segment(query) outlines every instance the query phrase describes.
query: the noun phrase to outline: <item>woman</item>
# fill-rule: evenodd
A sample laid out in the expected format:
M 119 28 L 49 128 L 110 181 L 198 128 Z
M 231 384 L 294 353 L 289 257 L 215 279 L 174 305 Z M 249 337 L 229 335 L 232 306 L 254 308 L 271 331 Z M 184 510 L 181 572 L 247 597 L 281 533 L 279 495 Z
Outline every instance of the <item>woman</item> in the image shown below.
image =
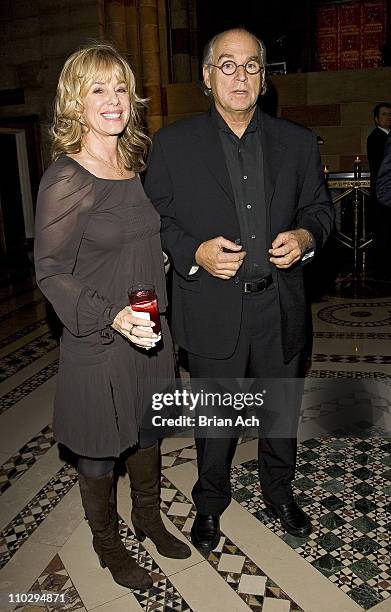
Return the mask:
M 173 377 L 171 340 L 165 319 L 161 317 L 163 342 L 153 349 L 159 337 L 153 333 L 153 323 L 136 317 L 129 306 L 127 291 L 132 282 L 149 282 L 155 285 L 160 312 L 164 312 L 166 305 L 165 279 L 159 233 L 160 223 L 158 215 L 144 193 L 137 173 L 144 168 L 144 158 L 149 140 L 140 130 L 139 109 L 145 102 L 136 95 L 134 77 L 124 58 L 110 45 L 97 44 L 75 52 L 66 62 L 59 78 L 52 131 L 54 160 L 42 178 L 37 205 L 35 255 L 37 283 L 54 307 L 64 326 L 60 345 L 60 363 L 54 413 L 55 438 L 79 455 L 78 470 L 82 502 L 93 536 L 93 545 L 103 567 L 107 566 L 116 582 L 130 588 L 148 588 L 153 584 L 149 574 L 130 557 L 120 539 L 116 523 L 113 470 L 115 458 L 128 451 L 125 462 L 131 480 L 132 520 L 137 537 L 142 540 L 147 536 L 153 540 L 160 554 L 174 558 L 187 558 L 190 554 L 190 548 L 166 530 L 160 515 L 160 456 L 157 441 L 138 439 L 145 404 L 148 400 L 146 383 Z

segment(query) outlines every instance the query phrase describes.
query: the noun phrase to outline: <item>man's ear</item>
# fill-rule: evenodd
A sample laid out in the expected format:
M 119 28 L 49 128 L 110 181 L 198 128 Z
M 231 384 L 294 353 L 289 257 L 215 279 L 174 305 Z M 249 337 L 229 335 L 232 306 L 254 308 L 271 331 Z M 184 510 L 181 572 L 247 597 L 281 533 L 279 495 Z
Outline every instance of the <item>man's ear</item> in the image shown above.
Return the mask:
M 210 83 L 210 76 L 209 67 L 205 64 L 204 63 L 203 70 L 203 76 L 205 87 L 209 89 L 211 88 Z

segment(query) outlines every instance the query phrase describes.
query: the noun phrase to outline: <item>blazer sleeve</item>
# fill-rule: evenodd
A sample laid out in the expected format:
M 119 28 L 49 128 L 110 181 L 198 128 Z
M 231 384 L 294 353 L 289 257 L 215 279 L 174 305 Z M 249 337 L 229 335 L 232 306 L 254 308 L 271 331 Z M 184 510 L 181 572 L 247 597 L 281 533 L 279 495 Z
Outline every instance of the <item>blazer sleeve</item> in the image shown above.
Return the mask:
M 154 138 L 148 160 L 146 177 L 144 185 L 144 189 L 161 216 L 161 237 L 163 250 L 170 255 L 175 269 L 182 276 L 191 280 L 197 277 L 197 274 L 189 276 L 190 270 L 194 264 L 196 251 L 202 242 L 184 231 L 177 223 L 175 202 L 173 186 L 168 165 L 165 158 L 163 147 L 160 141 L 158 132 Z
M 367 139 L 367 154 L 370 173 L 371 177 L 371 181 L 374 182 L 376 178 L 378 172 L 383 158 L 386 142 L 386 134 L 379 128 L 375 128 L 369 135 Z
M 335 212 L 329 192 L 325 182 L 322 170 L 320 156 L 315 134 L 312 133 L 308 157 L 302 180 L 296 215 L 296 227 L 308 230 L 314 238 L 316 251 L 323 247 L 333 228 L 335 216 Z
M 123 305 L 113 303 L 93 288 L 88 286 L 75 277 L 74 272 L 78 253 L 94 202 L 94 191 L 93 178 L 72 165 L 55 162 L 46 172 L 41 182 L 38 196 L 36 218 L 36 233 L 34 249 L 34 256 L 37 284 L 45 296 L 51 303 L 65 327 L 75 336 L 85 336 L 104 329 L 111 324 L 118 312 L 122 309 Z
M 391 137 L 389 134 L 386 146 L 385 151 L 384 157 L 379 170 L 376 181 L 376 196 L 379 203 L 385 206 L 391 206 Z

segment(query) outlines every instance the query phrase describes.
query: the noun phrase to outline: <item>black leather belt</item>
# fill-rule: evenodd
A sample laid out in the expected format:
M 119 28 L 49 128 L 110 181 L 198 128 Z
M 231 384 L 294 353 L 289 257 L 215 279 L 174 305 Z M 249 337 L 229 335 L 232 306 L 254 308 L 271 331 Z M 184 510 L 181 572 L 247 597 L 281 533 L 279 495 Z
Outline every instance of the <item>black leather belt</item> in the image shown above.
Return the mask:
M 264 291 L 273 283 L 273 279 L 271 275 L 268 276 L 256 281 L 243 281 L 242 285 L 243 287 L 243 293 L 260 293 Z

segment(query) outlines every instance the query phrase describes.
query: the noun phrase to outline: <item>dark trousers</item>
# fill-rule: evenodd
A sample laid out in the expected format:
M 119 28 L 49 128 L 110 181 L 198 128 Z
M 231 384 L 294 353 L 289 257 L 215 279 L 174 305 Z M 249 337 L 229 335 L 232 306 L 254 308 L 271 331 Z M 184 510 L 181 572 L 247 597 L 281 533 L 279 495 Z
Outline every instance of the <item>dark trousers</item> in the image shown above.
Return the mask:
M 286 364 L 283 359 L 280 325 L 280 314 L 276 287 L 272 286 L 262 294 L 245 294 L 243 300 L 242 323 L 237 345 L 232 357 L 224 359 L 214 359 L 206 358 L 189 353 L 189 370 L 192 378 L 212 379 L 217 378 L 224 379 L 249 377 L 254 378 L 295 378 L 301 375 L 302 358 L 300 353 Z M 238 438 L 196 438 L 198 473 L 198 479 L 192 490 L 193 499 L 198 512 L 202 514 L 221 514 L 228 506 L 231 500 L 230 473 L 231 465 Z M 292 499 L 291 483 L 294 478 L 297 446 L 296 431 L 293 437 L 264 437 L 260 434 L 258 450 L 260 481 L 264 497 L 273 504 L 286 503 Z M 288 402 L 287 410 L 292 410 L 292 402 Z M 295 407 L 299 409 L 300 397 Z

